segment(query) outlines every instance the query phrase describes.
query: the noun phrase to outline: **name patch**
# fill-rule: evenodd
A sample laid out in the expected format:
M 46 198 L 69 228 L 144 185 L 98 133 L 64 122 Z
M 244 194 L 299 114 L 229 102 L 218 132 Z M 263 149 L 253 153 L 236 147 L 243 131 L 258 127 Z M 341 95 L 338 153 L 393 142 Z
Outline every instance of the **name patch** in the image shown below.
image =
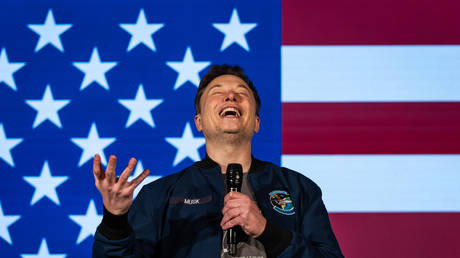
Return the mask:
M 169 204 L 180 205 L 180 204 L 185 205 L 198 205 L 207 203 L 211 201 L 212 199 L 212 195 L 208 195 L 200 198 L 194 198 L 176 197 L 170 197 L 169 200 Z
M 192 205 L 195 204 L 200 204 L 200 199 L 184 199 L 184 204 Z

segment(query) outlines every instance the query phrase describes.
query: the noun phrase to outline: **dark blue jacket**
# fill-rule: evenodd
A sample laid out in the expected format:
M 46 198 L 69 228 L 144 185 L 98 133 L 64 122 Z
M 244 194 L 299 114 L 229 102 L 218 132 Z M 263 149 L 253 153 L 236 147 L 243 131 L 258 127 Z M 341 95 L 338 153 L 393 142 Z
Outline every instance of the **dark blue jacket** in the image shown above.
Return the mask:
M 207 157 L 180 172 L 157 180 L 143 187 L 130 209 L 128 215 L 115 216 L 104 210 L 104 217 L 96 233 L 92 257 L 220 257 L 222 245 L 222 231 L 220 224 L 225 193 L 221 167 Z M 257 203 L 267 221 L 265 231 L 257 238 L 264 246 L 269 257 L 343 257 L 331 227 L 326 209 L 321 198 L 321 190 L 315 183 L 300 173 L 265 162 L 253 158 L 248 177 L 249 183 L 255 195 Z

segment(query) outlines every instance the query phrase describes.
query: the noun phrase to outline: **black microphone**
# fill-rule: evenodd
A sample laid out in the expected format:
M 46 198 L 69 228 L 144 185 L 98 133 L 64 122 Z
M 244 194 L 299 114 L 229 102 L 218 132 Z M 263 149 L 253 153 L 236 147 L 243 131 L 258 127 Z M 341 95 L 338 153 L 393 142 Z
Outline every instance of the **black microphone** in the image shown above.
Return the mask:
M 242 165 L 235 163 L 231 163 L 233 164 L 228 164 L 226 174 L 227 189 L 227 193 L 233 191 L 241 192 L 241 187 L 243 178 Z M 229 254 L 233 256 L 236 255 L 237 237 L 237 231 L 236 227 L 233 227 L 227 230 L 227 242 L 229 250 L 228 249 Z

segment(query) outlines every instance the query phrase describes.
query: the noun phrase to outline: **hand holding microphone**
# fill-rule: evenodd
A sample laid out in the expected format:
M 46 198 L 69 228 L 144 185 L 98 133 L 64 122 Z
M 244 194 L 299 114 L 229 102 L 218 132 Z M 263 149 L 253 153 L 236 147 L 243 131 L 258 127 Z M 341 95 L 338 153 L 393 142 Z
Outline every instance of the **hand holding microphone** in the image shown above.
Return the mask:
M 256 203 L 250 199 L 247 195 L 240 193 L 243 175 L 242 174 L 242 168 L 240 164 L 229 164 L 227 167 L 227 187 L 229 191 L 224 200 L 224 206 L 222 211 L 223 215 L 223 218 L 220 225 L 224 231 L 238 225 L 239 225 L 246 234 L 254 238 L 259 236 L 264 231 L 266 224 L 266 220 L 261 213 Z M 235 230 L 229 230 L 227 239 L 232 242 L 232 237 L 230 232 Z M 229 253 L 232 255 L 231 251 L 230 241 L 229 243 Z M 236 249 L 236 233 L 234 237 L 235 241 L 235 251 Z
M 243 177 L 242 167 L 241 164 L 237 164 L 233 163 L 228 165 L 226 173 L 227 192 L 241 192 L 242 181 Z M 236 254 L 237 238 L 237 230 L 235 226 L 228 229 L 227 238 L 227 242 L 229 250 L 229 254 L 233 256 Z

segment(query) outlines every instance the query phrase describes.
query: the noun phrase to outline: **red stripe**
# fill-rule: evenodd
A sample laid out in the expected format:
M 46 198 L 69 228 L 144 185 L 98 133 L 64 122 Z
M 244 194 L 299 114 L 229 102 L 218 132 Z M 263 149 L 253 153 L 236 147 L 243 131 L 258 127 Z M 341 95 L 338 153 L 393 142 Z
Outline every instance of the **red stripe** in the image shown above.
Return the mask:
M 362 258 L 385 258 L 389 257 L 396 258 L 419 257 L 440 257 L 447 258 L 460 257 L 460 213 L 330 213 L 330 218 L 335 233 L 345 257 Z
M 282 103 L 282 154 L 288 154 L 460 154 L 460 102 L 444 102 L 438 103 L 427 102 L 423 103 Z
M 392 44 L 460 44 L 460 21 L 458 17 L 460 12 L 460 0 L 406 0 L 401 1 L 387 0 L 370 1 L 366 0 L 354 0 L 350 1 L 340 0 L 310 1 L 298 0 L 287 0 L 282 2 L 282 45 L 325 45 Z

